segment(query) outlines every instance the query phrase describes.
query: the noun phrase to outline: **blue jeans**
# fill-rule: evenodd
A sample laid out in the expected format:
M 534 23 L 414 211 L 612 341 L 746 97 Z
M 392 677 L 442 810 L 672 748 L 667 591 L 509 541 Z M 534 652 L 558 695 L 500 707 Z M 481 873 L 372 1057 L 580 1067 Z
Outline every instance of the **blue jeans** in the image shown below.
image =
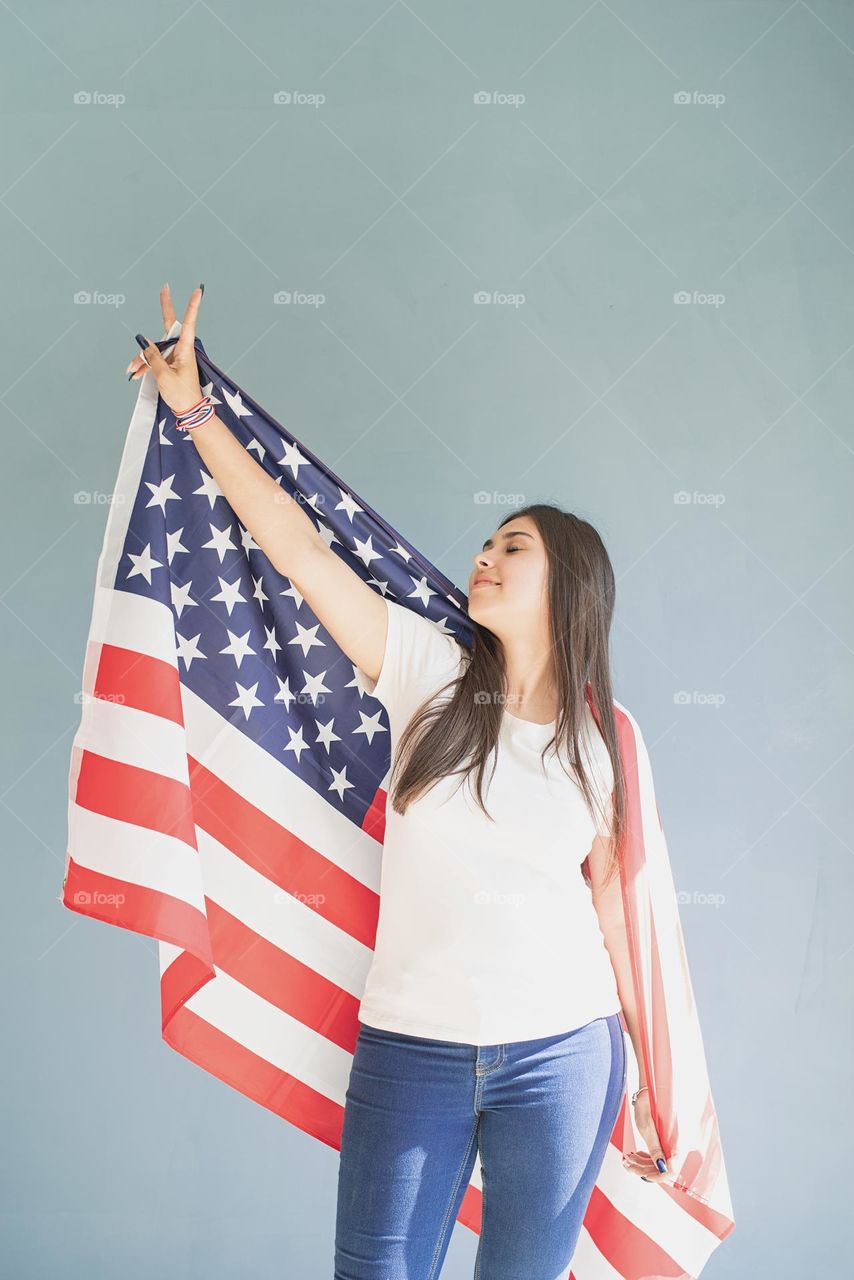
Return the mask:
M 562 1034 L 532 1040 L 482 1046 L 424 1038 L 360 1025 L 346 1096 L 339 1167 L 334 1280 L 435 1280 L 440 1274 L 453 1227 L 479 1152 L 482 1183 L 482 1223 L 473 1280 L 556 1280 L 567 1275 L 585 1212 L 619 1112 L 626 1079 L 626 1053 L 619 1015 L 614 1013 Z

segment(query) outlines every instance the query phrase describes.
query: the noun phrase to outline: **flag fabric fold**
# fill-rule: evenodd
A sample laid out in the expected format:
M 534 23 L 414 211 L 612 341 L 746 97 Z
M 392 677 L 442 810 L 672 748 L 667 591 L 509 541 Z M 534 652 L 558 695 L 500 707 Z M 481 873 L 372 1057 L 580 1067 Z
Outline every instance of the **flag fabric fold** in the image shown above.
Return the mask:
M 83 673 L 81 721 L 72 747 L 69 784 L 68 844 L 61 902 L 75 911 L 158 940 L 163 1036 L 171 1047 L 222 1081 L 335 1149 L 340 1149 L 344 1101 L 359 1024 L 357 1014 L 375 939 L 390 748 L 386 711 L 364 689 L 360 673 L 317 619 L 295 585 L 276 571 L 237 518 L 146 372 L 132 415 L 101 551 Z M 734 1226 L 721 1142 L 649 757 L 640 729 L 626 708 L 614 703 L 628 794 L 628 831 L 622 848 L 621 887 L 651 1110 L 665 1154 L 676 1152 L 673 1183 L 647 1184 L 621 1166 L 622 1154 L 641 1148 L 628 1098 L 639 1078 L 630 1043 L 626 1094 L 586 1215 L 570 1275 L 577 1280 L 691 1280 Z M 464 593 L 209 359 L 197 337 L 195 347 L 202 387 L 234 434 L 287 493 L 302 501 L 324 540 L 371 586 L 450 630 L 467 646 L 473 638 Z M 476 1233 L 481 1225 L 481 1174 L 478 1160 L 457 1217 Z M 167 352 L 181 330 L 177 322 L 158 348 Z

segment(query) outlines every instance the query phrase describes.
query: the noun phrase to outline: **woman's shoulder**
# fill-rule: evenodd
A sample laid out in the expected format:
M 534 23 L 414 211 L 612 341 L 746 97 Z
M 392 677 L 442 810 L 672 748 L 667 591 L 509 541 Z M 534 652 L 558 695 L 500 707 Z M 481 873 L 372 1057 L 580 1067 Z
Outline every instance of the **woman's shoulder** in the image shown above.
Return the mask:
M 420 604 L 409 605 L 384 596 L 387 612 L 387 636 L 383 663 L 378 679 L 373 681 L 357 668 L 358 679 L 365 691 L 382 702 L 390 713 L 408 715 L 424 696 L 436 692 L 449 681 L 462 672 L 469 659 L 469 651 L 450 627 L 447 615 L 433 618 L 422 612 Z

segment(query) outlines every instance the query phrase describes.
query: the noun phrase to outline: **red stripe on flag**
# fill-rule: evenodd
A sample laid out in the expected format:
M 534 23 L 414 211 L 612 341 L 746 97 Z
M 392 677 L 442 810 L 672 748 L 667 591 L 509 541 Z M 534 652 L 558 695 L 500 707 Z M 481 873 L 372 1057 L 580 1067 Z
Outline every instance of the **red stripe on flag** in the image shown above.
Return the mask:
M 176 668 L 165 661 L 121 647 L 103 643 L 94 685 L 94 696 L 150 713 L 183 726 L 183 716 L 179 674 Z
M 171 1019 L 207 981 L 216 976 L 213 967 L 203 964 L 196 956 L 184 951 L 172 961 L 161 976 L 161 1019 L 163 1032 Z
M 380 896 L 249 802 L 190 756 L 190 781 L 196 824 L 262 875 L 371 949 L 375 940 Z
M 100 873 L 77 863 L 69 855 L 66 879 L 64 883 L 62 904 L 79 913 L 145 935 L 172 943 L 192 953 L 209 978 L 213 975 L 213 963 L 207 921 L 203 913 L 188 903 L 170 895 Z
M 216 1077 L 303 1131 L 340 1151 L 343 1122 L 343 1107 L 254 1053 L 184 1007 L 178 1010 L 164 1029 L 163 1037 L 172 1048 Z
M 82 753 L 75 800 L 82 807 L 111 818 L 173 836 L 196 849 L 192 796 L 187 785 L 149 770 L 112 760 L 85 749 Z
M 483 1194 L 482 1190 L 469 1182 L 463 1197 L 457 1219 L 460 1223 L 479 1235 L 482 1228 Z
M 653 1276 L 660 1280 L 671 1277 L 675 1280 L 682 1280 L 686 1272 L 673 1258 L 643 1231 L 617 1210 L 598 1185 L 594 1185 L 584 1218 L 584 1225 L 597 1249 L 624 1280 L 646 1280 Z
M 378 787 L 373 799 L 364 816 L 361 828 L 368 834 L 374 837 L 380 844 L 384 843 L 386 816 L 387 794 L 383 787 Z
M 359 999 L 253 930 L 208 898 L 207 906 L 212 949 L 217 968 L 266 1001 L 350 1052 L 354 1052 L 359 1028 L 358 1013 Z

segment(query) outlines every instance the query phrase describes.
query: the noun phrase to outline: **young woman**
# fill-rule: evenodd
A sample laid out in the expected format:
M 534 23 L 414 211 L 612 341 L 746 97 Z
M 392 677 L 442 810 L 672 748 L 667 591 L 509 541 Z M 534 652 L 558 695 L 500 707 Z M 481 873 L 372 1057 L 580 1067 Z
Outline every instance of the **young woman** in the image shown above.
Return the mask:
M 436 1280 L 478 1154 L 481 1162 L 483 1216 L 475 1280 L 554 1280 L 567 1272 L 623 1097 L 627 1075 L 622 1017 L 641 1061 L 616 854 L 625 820 L 625 786 L 617 744 L 608 653 L 615 576 L 601 539 L 593 526 L 554 506 L 537 504 L 504 518 L 473 557 L 468 599 L 474 639 L 470 650 L 418 612 L 371 589 L 321 538 L 313 522 L 204 404 L 187 422 L 194 445 L 234 511 L 274 566 L 291 580 L 389 714 L 392 754 L 376 943 L 359 1011 L 360 1025 L 346 1097 L 340 1157 L 335 1250 L 335 1280 Z M 128 370 L 134 379 L 150 367 L 164 402 L 178 415 L 202 401 L 193 346 L 202 286 L 191 295 L 177 344 L 166 360 L 146 338 Z M 648 1147 L 626 1165 L 649 1182 L 670 1178 L 649 1112 L 643 1078 L 634 1097 L 635 1122 Z M 176 319 L 166 285 L 160 302 L 167 332 Z M 588 686 L 600 723 L 586 700 Z

